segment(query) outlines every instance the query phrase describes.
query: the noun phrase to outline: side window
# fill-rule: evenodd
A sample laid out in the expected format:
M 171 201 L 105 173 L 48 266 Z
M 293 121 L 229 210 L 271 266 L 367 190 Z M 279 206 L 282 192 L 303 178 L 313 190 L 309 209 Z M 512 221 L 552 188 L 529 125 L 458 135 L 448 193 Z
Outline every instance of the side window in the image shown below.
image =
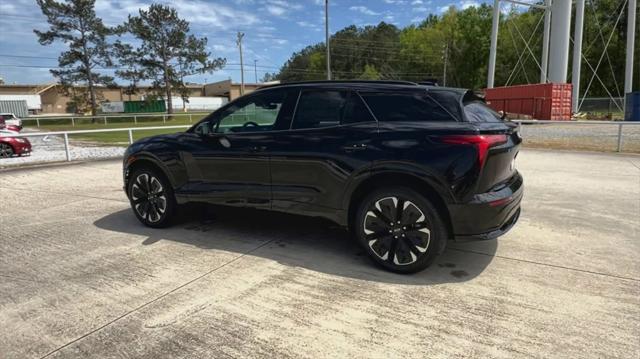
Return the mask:
M 468 122 L 502 122 L 500 115 L 487 106 L 483 103 L 479 101 L 474 101 L 472 102 L 468 102 L 464 104 L 464 109 Z
M 354 92 L 350 93 L 350 94 L 344 110 L 342 120 L 342 124 L 347 124 L 363 122 L 375 122 L 375 120 L 358 94 Z
M 437 103 L 424 92 L 379 92 L 375 93 L 360 93 L 379 121 L 385 121 L 389 122 L 396 121 L 456 121 L 442 106 Z
M 335 126 L 340 124 L 341 115 L 345 107 L 346 101 L 347 93 L 343 91 L 303 91 L 300 96 L 292 128 L 296 129 L 317 128 Z
M 215 132 L 219 133 L 238 132 L 247 132 L 268 131 L 273 129 L 286 96 L 286 92 L 281 90 L 273 90 L 262 93 L 257 93 L 230 106 L 222 112 L 215 126 Z

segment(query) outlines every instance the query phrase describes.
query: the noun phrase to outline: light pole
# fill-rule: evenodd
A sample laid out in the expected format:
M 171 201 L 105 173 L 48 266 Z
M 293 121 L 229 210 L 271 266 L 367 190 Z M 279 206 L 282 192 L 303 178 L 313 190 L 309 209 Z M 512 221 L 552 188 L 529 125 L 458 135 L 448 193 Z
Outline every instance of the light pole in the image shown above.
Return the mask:
M 254 67 L 255 81 L 256 85 L 258 83 L 257 70 L 257 61 L 258 60 L 254 59 Z
M 329 19 L 328 15 L 329 7 L 328 0 L 325 0 L 325 26 L 326 58 L 327 76 L 327 80 L 331 80 L 330 55 L 329 32 Z
M 237 44 L 239 48 L 240 58 L 241 81 L 241 86 L 240 90 L 241 96 L 244 95 L 244 71 L 243 62 L 242 41 L 243 36 L 244 38 L 244 33 L 238 31 L 237 36 Z

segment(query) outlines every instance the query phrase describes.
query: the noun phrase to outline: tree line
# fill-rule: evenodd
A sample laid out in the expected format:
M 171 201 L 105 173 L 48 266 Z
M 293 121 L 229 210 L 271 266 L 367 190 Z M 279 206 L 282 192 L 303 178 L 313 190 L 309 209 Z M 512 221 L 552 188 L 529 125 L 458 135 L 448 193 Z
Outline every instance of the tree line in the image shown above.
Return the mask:
M 78 113 L 89 109 L 94 116 L 97 112 L 100 93 L 96 88 L 116 86 L 114 76 L 105 75 L 103 70 L 116 68 L 115 75 L 129 82 L 124 92 L 128 94 L 137 94 L 139 84 L 145 80 L 151 83 L 151 95 L 166 98 L 168 112 L 173 113 L 172 94 L 178 94 L 186 101 L 189 93 L 184 80 L 186 76 L 213 71 L 224 66 L 226 59 L 222 58 L 210 59 L 210 53 L 206 51 L 207 37 L 199 38 L 190 33 L 189 23 L 179 17 L 176 10 L 168 6 L 153 4 L 146 10 L 140 9 L 138 15 L 129 15 L 126 21 L 117 26 L 106 26 L 95 12 L 95 0 L 72 0 L 61 2 L 53 0 L 36 0 L 49 25 L 46 31 L 34 30 L 41 45 L 49 45 L 57 41 L 64 43 L 68 48 L 58 56 L 58 68 L 50 70 L 70 100 L 70 104 Z M 123 41 L 127 36 L 133 41 Z
M 421 23 L 402 28 L 383 22 L 373 26 L 358 27 L 351 25 L 330 36 L 331 65 L 333 79 L 378 79 L 424 81 L 436 81 L 442 85 L 479 89 L 486 86 L 493 8 L 485 4 L 460 10 L 453 7 L 441 15 L 429 15 Z M 581 94 L 589 87 L 588 96 L 623 96 L 626 30 L 626 9 L 624 0 L 591 0 L 586 3 L 581 80 L 582 87 Z M 533 83 L 540 82 L 540 65 L 543 25 L 543 10 L 531 8 L 523 12 L 513 7 L 501 14 L 496 69 L 496 86 Z M 317 43 L 292 54 L 279 71 L 265 76 L 265 80 L 298 81 L 326 79 L 326 48 L 324 43 Z M 635 53 L 635 69 L 640 68 L 640 56 Z M 640 83 L 640 73 L 636 70 L 636 83 Z M 597 76 L 591 81 L 598 62 Z M 606 53 L 603 46 L 608 40 L 609 45 Z

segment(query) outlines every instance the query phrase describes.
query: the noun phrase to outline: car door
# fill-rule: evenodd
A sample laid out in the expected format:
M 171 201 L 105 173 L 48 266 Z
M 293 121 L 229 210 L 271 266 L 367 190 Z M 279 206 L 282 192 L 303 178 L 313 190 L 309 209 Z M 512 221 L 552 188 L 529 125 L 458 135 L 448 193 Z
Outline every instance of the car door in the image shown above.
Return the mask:
M 286 98 L 287 91 L 274 89 L 261 91 L 236 101 L 215 115 L 197 125 L 192 135 L 189 150 L 183 154 L 189 178 L 197 178 L 189 187 L 201 201 L 218 204 L 270 208 L 271 195 L 269 158 L 266 151 L 273 140 L 272 134 Z
M 347 185 L 357 176 L 366 176 L 375 155 L 375 149 L 372 145 L 377 132 L 377 123 L 356 92 L 337 90 L 304 90 L 300 93 L 290 131 L 284 131 L 274 134 L 274 146 L 270 149 L 273 205 L 274 209 L 292 212 L 302 212 L 330 217 L 338 210 L 342 208 L 343 194 Z

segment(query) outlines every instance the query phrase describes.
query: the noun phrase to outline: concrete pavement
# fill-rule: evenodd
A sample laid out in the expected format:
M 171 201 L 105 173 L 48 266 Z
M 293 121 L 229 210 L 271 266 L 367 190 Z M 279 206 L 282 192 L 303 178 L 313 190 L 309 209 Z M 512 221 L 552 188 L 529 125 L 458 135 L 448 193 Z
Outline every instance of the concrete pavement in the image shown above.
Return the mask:
M 190 214 L 191 219 L 166 230 L 152 230 L 137 223 L 121 190 L 120 161 L 107 161 L 0 173 L 0 353 L 7 358 L 40 357 L 201 357 L 515 357 L 639 357 L 640 347 L 640 156 L 540 151 L 523 149 L 517 163 L 525 178 L 526 190 L 521 220 L 510 233 L 496 241 L 451 245 L 430 269 L 412 276 L 395 275 L 374 267 L 346 233 L 326 221 L 240 209 Z

